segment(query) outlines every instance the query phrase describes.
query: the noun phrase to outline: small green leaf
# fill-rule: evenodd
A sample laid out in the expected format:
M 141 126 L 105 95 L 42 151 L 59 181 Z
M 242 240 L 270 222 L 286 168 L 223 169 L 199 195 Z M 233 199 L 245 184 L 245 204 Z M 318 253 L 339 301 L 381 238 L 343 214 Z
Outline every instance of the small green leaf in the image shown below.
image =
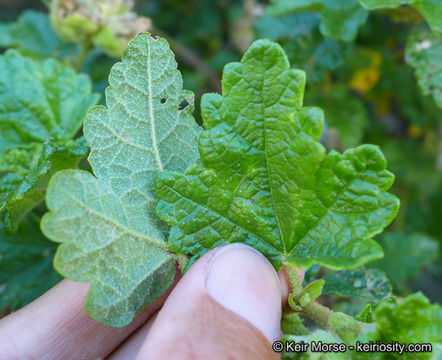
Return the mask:
M 287 262 L 306 268 L 316 262 L 334 269 L 353 268 L 383 255 L 380 247 L 370 238 L 381 231 L 397 214 L 399 200 L 386 192 L 393 182 L 393 175 L 387 171 L 384 157 L 377 146 L 364 145 L 341 154 L 335 151 L 327 152 L 318 141 L 321 135 L 323 118 L 321 110 L 302 106 L 305 81 L 304 71 L 290 69 L 287 58 L 280 46 L 268 40 L 259 40 L 252 44 L 240 63 L 231 63 L 225 67 L 223 77 L 223 96 L 216 94 L 205 95 L 202 100 L 202 114 L 206 130 L 199 139 L 201 162 L 188 167 L 184 174 L 177 172 L 164 172 L 157 177 L 155 185 L 157 194 L 160 199 L 156 211 L 159 216 L 173 226 L 169 238 L 169 246 L 173 251 L 200 256 L 210 249 L 226 243 L 243 242 L 262 252 L 278 269 Z
M 439 245 L 436 239 L 434 239 L 427 235 L 418 233 L 407 234 L 400 232 L 387 232 L 376 239 L 383 248 L 385 253 L 385 257 L 369 264 L 368 267 L 381 269 L 394 284 L 412 277 L 418 276 L 423 269 L 433 262 L 438 255 L 439 251 Z
M 304 288 L 303 293 L 300 298 L 300 305 L 303 306 L 312 301 L 315 301 L 321 294 L 325 282 L 323 279 L 319 279 L 309 284 Z
M 414 67 L 418 83 L 424 95 L 431 95 L 438 106 L 442 109 L 442 38 L 434 35 L 429 31 L 421 31 L 410 36 L 407 42 L 406 51 L 406 61 Z
M 11 237 L 6 234 L 4 227 L 0 221 L 0 307 L 10 306 L 12 310 L 16 310 L 24 306 L 42 294 L 58 282 L 61 278 L 54 270 L 52 266 L 52 260 L 55 249 L 55 245 L 46 239 L 41 233 L 39 227 L 40 218 L 31 213 L 22 221 L 16 234 Z
M 334 0 L 276 0 L 269 6 L 272 14 L 279 15 L 295 11 L 318 11 L 321 21 L 320 29 L 323 35 L 329 37 L 345 41 L 354 41 L 359 27 L 366 22 L 369 13 L 359 4 L 359 0 L 342 0 L 338 1 Z
M 112 69 L 106 94 L 107 107 L 97 106 L 90 111 L 85 122 L 84 133 L 91 148 L 89 159 L 94 175 L 83 171 L 60 171 L 53 177 L 47 193 L 47 205 L 50 210 L 42 220 L 42 230 L 50 239 L 60 243 L 54 261 L 55 268 L 64 276 L 75 281 L 92 282 L 84 309 L 96 319 L 112 326 L 126 326 L 142 308 L 162 294 L 172 283 L 175 275 L 176 259 L 167 249 L 168 226 L 153 215 L 156 199 L 153 187 L 153 178 L 161 170 L 182 170 L 197 159 L 197 138 L 200 131 L 191 114 L 193 109 L 193 94 L 182 89 L 182 77 L 166 40 L 152 37 L 148 34 L 139 34 L 128 46 L 121 62 L 117 63 Z M 188 104 L 183 108 L 179 105 L 184 101 Z
M 442 3 L 438 0 L 360 0 L 361 3 L 366 9 L 371 10 L 386 8 L 396 8 L 402 5 L 408 4 L 416 8 L 427 21 L 432 29 L 434 33 L 442 33 Z
M 359 269 L 355 270 L 346 270 L 339 272 L 333 272 L 325 277 L 325 285 L 323 289 L 323 294 L 336 294 L 343 297 L 347 297 L 365 300 L 368 301 L 374 301 L 383 299 L 390 295 L 392 290 L 391 285 L 383 272 L 377 269 Z
M 14 48 L 24 55 L 38 59 L 42 59 L 48 57 L 60 55 L 69 45 L 58 37 L 52 28 L 48 15 L 44 13 L 32 10 L 28 10 L 23 12 L 19 19 L 15 22 L 7 23 L 0 23 L 0 47 Z

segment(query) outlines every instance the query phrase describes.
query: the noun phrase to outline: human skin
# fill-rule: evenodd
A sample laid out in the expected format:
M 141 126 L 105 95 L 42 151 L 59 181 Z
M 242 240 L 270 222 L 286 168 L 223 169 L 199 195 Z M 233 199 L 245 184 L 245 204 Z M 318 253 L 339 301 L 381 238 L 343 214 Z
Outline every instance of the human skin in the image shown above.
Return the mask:
M 0 320 L 0 356 L 1 360 L 66 359 L 168 359 L 279 359 L 278 355 L 271 348 L 271 343 L 280 337 L 281 308 L 288 295 L 288 285 L 283 271 L 277 274 L 269 262 L 259 253 L 246 245 L 234 244 L 217 248 L 209 252 L 196 262 L 183 277 L 177 276 L 174 285 L 156 301 L 140 312 L 131 324 L 122 328 L 113 328 L 97 322 L 84 312 L 83 306 L 90 284 L 64 280 L 26 307 Z

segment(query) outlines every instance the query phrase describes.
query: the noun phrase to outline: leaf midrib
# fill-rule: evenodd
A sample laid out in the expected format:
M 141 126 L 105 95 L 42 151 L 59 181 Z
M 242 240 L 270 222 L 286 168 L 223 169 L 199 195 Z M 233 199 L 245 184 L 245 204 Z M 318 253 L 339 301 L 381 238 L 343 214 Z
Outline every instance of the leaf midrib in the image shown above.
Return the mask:
M 151 135 L 153 151 L 155 156 L 156 163 L 160 172 L 164 171 L 162 162 L 159 153 L 156 138 L 155 117 L 153 109 L 152 83 L 151 62 L 151 52 L 149 44 L 148 38 L 146 38 L 147 50 L 147 70 L 148 92 L 149 110 Z

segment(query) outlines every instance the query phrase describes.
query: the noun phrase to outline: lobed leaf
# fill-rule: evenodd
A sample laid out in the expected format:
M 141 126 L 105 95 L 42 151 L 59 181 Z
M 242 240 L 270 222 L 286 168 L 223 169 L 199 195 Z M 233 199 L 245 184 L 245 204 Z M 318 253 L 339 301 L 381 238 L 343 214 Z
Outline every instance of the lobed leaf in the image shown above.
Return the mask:
M 386 170 L 386 162 L 378 147 L 367 145 L 348 150 L 343 154 L 333 151 L 327 154 L 323 146 L 318 142 L 322 131 L 323 116 L 320 109 L 301 106 L 306 81 L 304 72 L 290 68 L 287 58 L 280 46 L 268 40 L 260 40 L 253 43 L 240 62 L 225 66 L 223 77 L 223 96 L 216 94 L 204 95 L 201 106 L 205 129 L 199 140 L 200 163 L 193 164 L 183 172 L 165 172 L 156 177 L 155 188 L 160 201 L 155 212 L 172 226 L 169 238 L 169 246 L 173 251 L 200 256 L 210 249 L 226 243 L 243 242 L 262 252 L 279 269 L 285 261 L 306 268 L 316 262 L 334 269 L 353 268 L 382 256 L 382 249 L 370 238 L 381 231 L 396 216 L 399 200 L 386 192 L 393 182 L 393 175 Z
M 156 39 L 147 33 L 138 35 L 128 46 L 122 60 L 112 68 L 106 93 L 106 107 L 97 106 L 89 112 L 84 125 L 84 134 L 91 147 L 90 162 L 94 175 L 83 171 L 61 171 L 53 177 L 47 193 L 47 205 L 50 210 L 41 221 L 44 234 L 54 241 L 61 243 L 54 258 L 54 266 L 63 276 L 76 281 L 91 282 L 91 287 L 84 309 L 96 319 L 112 326 L 123 326 L 131 322 L 136 313 L 159 296 L 172 284 L 175 274 L 175 257 L 169 253 L 166 245 L 168 226 L 155 217 L 154 210 L 156 199 L 153 187 L 153 178 L 159 172 L 165 170 L 182 170 L 198 158 L 196 142 L 200 131 L 191 114 L 193 109 L 193 94 L 182 89 L 182 78 L 166 39 Z

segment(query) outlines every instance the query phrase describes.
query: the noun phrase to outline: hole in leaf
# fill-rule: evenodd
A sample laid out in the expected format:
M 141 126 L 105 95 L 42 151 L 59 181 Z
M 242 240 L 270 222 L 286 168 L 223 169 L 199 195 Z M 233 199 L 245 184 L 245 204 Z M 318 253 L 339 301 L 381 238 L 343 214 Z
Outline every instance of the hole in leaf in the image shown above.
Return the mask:
M 182 111 L 183 110 L 189 105 L 189 102 L 188 101 L 184 99 L 184 100 L 181 101 L 178 107 L 178 110 Z
M 165 104 L 167 101 L 167 99 L 165 98 L 163 98 L 160 100 L 161 104 Z

